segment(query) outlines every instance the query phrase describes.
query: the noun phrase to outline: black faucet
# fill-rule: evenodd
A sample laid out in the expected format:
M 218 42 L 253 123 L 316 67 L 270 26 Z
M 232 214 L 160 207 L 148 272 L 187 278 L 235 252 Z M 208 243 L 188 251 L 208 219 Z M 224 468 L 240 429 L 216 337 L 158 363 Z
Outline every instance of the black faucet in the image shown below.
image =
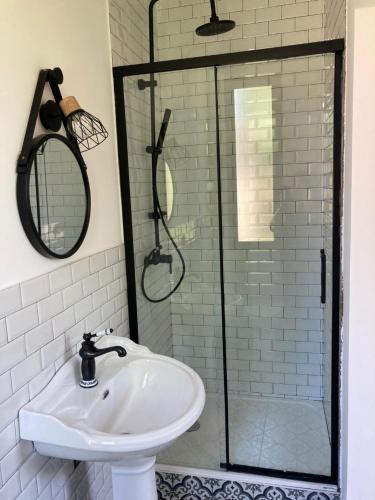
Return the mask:
M 113 346 L 101 349 L 97 348 L 91 338 L 107 335 L 113 332 L 113 329 L 107 329 L 102 333 L 95 334 L 89 333 L 83 335 L 83 340 L 79 354 L 82 359 L 81 370 L 82 377 L 79 385 L 84 388 L 89 388 L 94 387 L 99 383 L 95 376 L 96 367 L 95 358 L 104 354 L 111 352 L 117 352 L 119 357 L 124 357 L 127 353 L 125 349 L 121 346 Z

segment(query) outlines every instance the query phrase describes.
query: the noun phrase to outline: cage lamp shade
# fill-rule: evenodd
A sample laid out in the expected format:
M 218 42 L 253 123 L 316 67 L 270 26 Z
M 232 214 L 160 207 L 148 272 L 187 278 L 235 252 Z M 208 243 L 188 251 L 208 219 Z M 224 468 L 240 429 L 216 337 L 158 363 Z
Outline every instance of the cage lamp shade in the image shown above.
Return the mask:
M 59 104 L 62 111 L 66 119 L 66 126 L 67 130 L 77 141 L 79 147 L 82 152 L 92 149 L 97 146 L 109 136 L 107 131 L 99 119 L 82 109 L 75 97 L 70 96 L 61 100 Z

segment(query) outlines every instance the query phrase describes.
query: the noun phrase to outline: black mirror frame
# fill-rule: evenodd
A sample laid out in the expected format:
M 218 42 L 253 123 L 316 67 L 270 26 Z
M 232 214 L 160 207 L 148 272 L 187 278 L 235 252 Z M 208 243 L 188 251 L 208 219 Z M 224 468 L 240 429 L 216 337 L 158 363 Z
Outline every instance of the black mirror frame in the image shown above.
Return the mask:
M 89 225 L 91 210 L 91 195 L 86 166 L 79 151 L 72 142 L 64 136 L 59 134 L 44 134 L 36 137 L 32 140 L 30 147 L 30 153 L 26 164 L 26 168 L 18 172 L 16 189 L 17 195 L 17 203 L 20 217 L 23 228 L 29 240 L 35 249 L 44 256 L 52 258 L 65 259 L 75 254 L 82 244 L 86 235 Z M 42 240 L 35 225 L 31 209 L 29 186 L 30 184 L 30 176 L 33 163 L 38 150 L 41 145 L 49 139 L 57 139 L 64 143 L 70 150 L 76 159 L 81 172 L 85 189 L 86 199 L 86 213 L 81 233 L 75 245 L 67 252 L 63 254 L 58 254 L 52 251 Z

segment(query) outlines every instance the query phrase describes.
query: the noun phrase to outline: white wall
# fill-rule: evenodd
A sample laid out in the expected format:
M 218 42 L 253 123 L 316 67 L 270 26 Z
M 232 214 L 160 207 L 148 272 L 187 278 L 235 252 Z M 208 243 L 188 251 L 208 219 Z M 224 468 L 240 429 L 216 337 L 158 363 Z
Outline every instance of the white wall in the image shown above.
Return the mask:
M 15 171 L 17 158 L 21 148 L 39 69 L 60 66 L 64 73 L 65 80 L 61 88 L 63 96 L 75 94 L 83 107 L 100 118 L 109 132 L 109 139 L 97 148 L 85 154 L 92 193 L 92 216 L 87 236 L 80 250 L 68 262 L 76 260 L 121 243 L 122 239 L 115 135 L 107 4 L 106 0 L 26 0 L 2 0 L 0 22 L 0 51 L 1 69 L 0 98 L 1 120 L 0 147 L 0 218 L 1 236 L 0 265 L 0 289 L 23 280 L 42 274 L 62 265 L 62 261 L 44 258 L 34 250 L 25 235 L 18 216 L 15 191 L 16 177 Z
M 373 452 L 375 445 L 375 397 L 374 392 L 375 370 L 375 343 L 374 320 L 375 276 L 374 256 L 375 238 L 375 226 L 374 222 L 375 206 L 374 188 L 375 182 L 375 166 L 373 148 L 375 133 L 375 95 L 374 91 L 375 73 L 374 55 L 375 51 L 375 0 L 348 0 L 347 73 L 345 197 L 344 280 L 345 301 L 344 334 L 344 374 L 343 451 L 343 484 L 345 500 L 368 500 L 375 497 L 373 484 L 374 464 Z

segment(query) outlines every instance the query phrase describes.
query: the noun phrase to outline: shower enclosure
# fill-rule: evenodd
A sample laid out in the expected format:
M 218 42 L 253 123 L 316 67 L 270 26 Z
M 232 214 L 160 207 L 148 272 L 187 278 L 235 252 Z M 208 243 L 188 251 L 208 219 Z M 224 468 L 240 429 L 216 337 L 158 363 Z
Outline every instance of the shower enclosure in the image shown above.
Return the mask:
M 338 470 L 338 411 L 340 291 L 341 131 L 342 40 L 331 41 L 114 68 L 116 111 L 126 257 L 130 330 L 132 338 L 156 351 L 179 359 L 199 372 L 206 386 L 207 403 L 199 423 L 157 458 L 159 463 L 257 473 L 323 482 L 336 482 Z M 175 288 L 182 274 L 182 262 L 159 220 L 160 251 L 171 259 L 147 265 L 143 284 L 151 303 L 142 292 L 141 281 L 146 259 L 155 244 L 155 215 L 153 211 L 152 160 L 152 127 L 157 136 L 160 126 L 165 133 L 164 142 L 158 153 L 157 192 L 168 229 L 182 254 L 187 271 L 178 289 L 166 300 L 156 302 Z M 165 125 L 165 109 L 170 110 L 168 130 Z M 150 100 L 154 103 L 155 114 L 153 123 Z

